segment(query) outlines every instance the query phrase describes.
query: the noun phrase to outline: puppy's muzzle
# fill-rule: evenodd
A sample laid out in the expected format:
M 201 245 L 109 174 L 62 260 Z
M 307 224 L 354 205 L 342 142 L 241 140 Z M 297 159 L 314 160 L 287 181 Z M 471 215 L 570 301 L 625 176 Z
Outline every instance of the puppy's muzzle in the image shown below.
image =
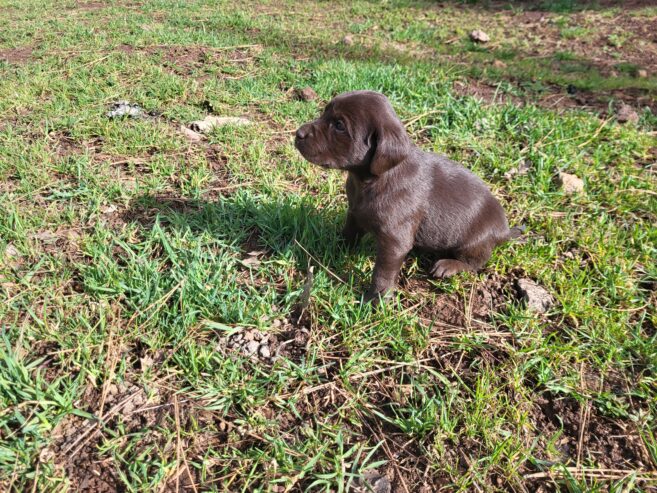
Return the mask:
M 311 124 L 307 123 L 297 129 L 295 137 L 296 142 L 300 142 L 305 140 L 306 138 L 311 137 L 312 137 L 313 132 L 313 128 Z

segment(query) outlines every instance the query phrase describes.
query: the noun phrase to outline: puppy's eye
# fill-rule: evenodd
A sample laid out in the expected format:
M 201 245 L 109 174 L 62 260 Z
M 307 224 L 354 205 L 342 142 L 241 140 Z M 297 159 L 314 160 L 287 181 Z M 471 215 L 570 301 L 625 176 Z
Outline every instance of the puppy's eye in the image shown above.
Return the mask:
M 342 121 L 340 120 L 338 120 L 334 122 L 334 127 L 338 132 L 342 132 L 346 131 L 346 127 Z

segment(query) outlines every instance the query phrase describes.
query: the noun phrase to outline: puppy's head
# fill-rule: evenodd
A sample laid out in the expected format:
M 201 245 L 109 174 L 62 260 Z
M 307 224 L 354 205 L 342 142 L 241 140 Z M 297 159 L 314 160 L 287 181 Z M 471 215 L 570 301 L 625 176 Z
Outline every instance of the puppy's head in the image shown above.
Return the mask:
M 355 91 L 336 96 L 326 107 L 322 115 L 315 121 L 302 125 L 296 132 L 295 145 L 306 160 L 323 167 L 348 170 L 365 169 L 374 175 L 380 175 L 402 161 L 410 152 L 412 145 L 403 125 L 400 121 L 386 97 L 382 94 L 370 91 Z

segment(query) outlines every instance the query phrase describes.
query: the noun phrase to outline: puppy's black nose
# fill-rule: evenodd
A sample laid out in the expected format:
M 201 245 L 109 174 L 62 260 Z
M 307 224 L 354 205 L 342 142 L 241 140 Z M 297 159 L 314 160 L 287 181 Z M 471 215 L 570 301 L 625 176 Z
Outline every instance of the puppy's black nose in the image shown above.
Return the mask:
M 311 127 L 309 124 L 303 124 L 296 132 L 296 138 L 300 140 L 302 140 L 306 138 L 310 133 Z

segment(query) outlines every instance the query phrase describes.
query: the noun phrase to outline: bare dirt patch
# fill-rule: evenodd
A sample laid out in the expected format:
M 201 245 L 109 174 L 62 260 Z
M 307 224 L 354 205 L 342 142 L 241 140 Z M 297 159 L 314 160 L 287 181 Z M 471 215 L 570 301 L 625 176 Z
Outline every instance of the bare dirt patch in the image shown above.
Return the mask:
M 88 386 L 78 407 L 102 419 L 102 421 L 83 418 L 70 414 L 58 424 L 53 433 L 53 441 L 41 454 L 41 461 L 54 461 L 57 470 L 69 480 L 74 491 L 94 493 L 112 493 L 126 490 L 120 476 L 123 465 L 100 448 L 106 437 L 141 435 L 137 445 L 140 450 L 157 449 L 162 458 L 176 458 L 176 447 L 183 449 L 189 460 L 204 452 L 211 443 L 220 443 L 226 439 L 226 432 L 229 427 L 225 422 L 219 423 L 211 412 L 203 410 L 198 404 L 185 399 L 179 399 L 170 391 L 154 387 L 147 389 L 129 380 L 118 384 L 110 384 L 104 399 L 100 388 Z M 177 483 L 181 491 L 186 491 L 185 487 L 190 487 L 190 479 L 199 484 L 200 479 L 195 469 L 190 468 L 180 475 L 180 468 L 162 482 L 163 491 L 176 491 Z M 182 432 L 195 424 L 219 429 L 211 434 L 198 433 L 186 438 L 181 438 L 178 444 L 171 444 L 169 439 L 163 434 L 163 430 L 172 427 L 177 422 Z
M 537 95 L 529 93 L 522 97 L 514 95 L 501 91 L 496 83 L 469 79 L 454 82 L 453 89 L 454 94 L 460 97 L 468 96 L 481 100 L 487 104 L 513 104 L 518 105 L 535 104 L 541 107 L 557 111 L 575 109 L 594 111 L 604 117 L 609 115 L 609 109 L 625 104 L 637 110 L 649 108 L 653 113 L 657 113 L 657 100 L 654 95 L 649 92 L 633 88 L 603 92 L 598 92 L 579 90 L 572 87 L 564 88 L 554 85 L 550 86 L 542 93 Z M 516 81 L 517 86 L 521 85 L 522 81 Z M 523 92 L 519 86 L 519 94 Z
M 522 99 L 499 90 L 497 84 L 480 81 L 472 79 L 468 79 L 464 81 L 456 81 L 453 86 L 453 91 L 456 95 L 461 97 L 468 96 L 481 100 L 488 104 L 502 104 L 507 103 L 520 104 L 524 101 Z
M 12 65 L 16 65 L 28 62 L 33 58 L 33 46 L 25 46 L 23 47 L 7 49 L 0 49 L 0 62 L 4 62 Z
M 647 470 L 651 469 L 651 460 L 636 431 L 635 427 L 628 421 L 616 418 L 610 419 L 601 414 L 590 402 L 579 402 L 571 397 L 561 397 L 549 392 L 545 392 L 536 399 L 532 415 L 532 420 L 540 443 L 544 449 L 547 440 L 560 431 L 563 435 L 555 442 L 560 457 L 543 456 L 546 461 L 562 463 L 566 465 L 576 465 L 578 460 L 583 464 L 591 464 L 612 469 Z M 587 414 L 583 413 L 587 406 L 589 410 Z M 584 428 L 580 442 L 580 434 Z
M 450 329 L 465 329 L 469 327 L 476 327 L 486 323 L 492 314 L 502 310 L 507 304 L 516 299 L 515 291 L 513 289 L 513 280 L 492 275 L 481 280 L 477 280 L 471 284 L 469 291 L 466 295 L 443 293 L 439 294 L 435 302 L 427 303 L 420 309 L 418 316 L 426 323 L 435 325 L 439 331 L 441 326 Z M 418 293 L 438 290 L 429 284 L 428 280 L 407 278 L 401 285 L 405 290 Z
M 107 7 L 107 4 L 103 2 L 81 2 L 83 3 L 79 3 L 73 8 L 75 9 L 84 11 L 95 10 L 103 9 L 103 8 Z
M 60 158 L 64 158 L 87 153 L 91 155 L 100 155 L 102 151 L 103 140 L 99 137 L 94 138 L 87 141 L 81 141 L 74 138 L 70 133 L 63 131 L 53 132 L 48 135 L 49 146 L 53 154 Z
M 181 45 L 163 45 L 139 47 L 124 44 L 119 46 L 118 50 L 128 54 L 135 53 L 142 53 L 148 56 L 159 58 L 164 69 L 174 74 L 187 77 L 193 75 L 203 79 L 209 77 L 214 69 L 218 68 L 220 72 L 230 78 L 238 72 L 243 72 L 252 61 L 254 57 L 261 49 L 258 45 L 231 48 L 227 49 L 212 47 L 192 45 L 187 46 Z

